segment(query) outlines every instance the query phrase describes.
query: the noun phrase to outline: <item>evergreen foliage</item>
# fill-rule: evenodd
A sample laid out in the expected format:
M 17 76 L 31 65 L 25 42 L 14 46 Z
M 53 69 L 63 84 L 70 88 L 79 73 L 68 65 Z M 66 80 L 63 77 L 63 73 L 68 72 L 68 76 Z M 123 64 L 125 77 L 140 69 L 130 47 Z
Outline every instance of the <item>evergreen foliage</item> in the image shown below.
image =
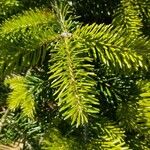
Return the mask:
M 16 141 L 23 144 L 23 148 L 28 150 L 33 149 L 38 150 L 42 149 L 49 150 L 61 149 L 68 150 L 78 149 L 89 150 L 122 150 L 126 149 L 141 150 L 146 150 L 150 149 L 150 145 L 149 141 L 150 137 L 150 65 L 150 45 L 148 29 L 150 20 L 150 5 L 148 0 L 123 0 L 117 1 L 110 6 L 110 1 L 102 1 L 102 3 L 96 0 L 91 4 L 89 0 L 84 7 L 84 0 L 66 2 L 68 1 L 63 0 L 51 3 L 47 0 L 42 1 L 14 0 L 2 0 L 0 8 L 0 81 L 0 106 L 1 114 L 0 129 L 1 143 L 8 144 Z M 84 8 L 92 8 L 81 11 Z M 93 15 L 93 20 L 89 19 Z M 109 23 L 105 20 L 109 18 Z M 89 20 L 88 25 L 86 20 Z
M 28 87 L 25 87 L 24 83 L 26 83 L 26 81 L 23 77 L 17 76 L 18 77 L 14 77 L 10 79 L 7 79 L 6 83 L 11 85 L 10 86 L 10 87 L 13 91 L 8 97 L 8 107 L 9 109 L 14 111 L 14 110 L 20 106 L 21 107 L 23 111 L 23 115 L 29 117 L 29 118 L 33 118 L 34 110 L 35 108 L 34 103 L 34 99 L 32 94 L 32 90 L 31 93 L 28 91 L 31 91 L 26 88 Z

